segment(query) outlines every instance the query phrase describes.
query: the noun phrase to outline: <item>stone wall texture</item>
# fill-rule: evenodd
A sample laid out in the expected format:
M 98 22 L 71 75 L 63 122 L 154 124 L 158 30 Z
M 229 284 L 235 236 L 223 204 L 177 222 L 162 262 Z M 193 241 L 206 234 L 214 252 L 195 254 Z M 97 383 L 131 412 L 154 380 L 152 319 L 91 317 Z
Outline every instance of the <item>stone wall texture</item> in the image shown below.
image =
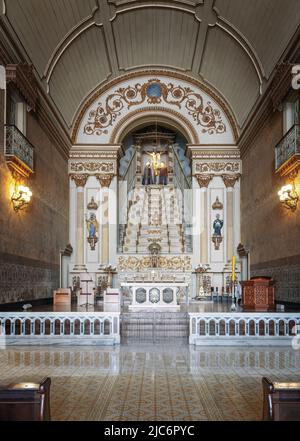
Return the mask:
M 241 229 L 242 243 L 250 249 L 251 275 L 261 275 L 272 276 L 276 282 L 276 298 L 280 301 L 300 303 L 300 203 L 295 213 L 285 208 L 280 204 L 277 192 L 282 186 L 290 181 L 275 174 L 275 146 L 283 136 L 282 119 L 282 112 L 273 112 L 257 134 L 243 159 L 243 172 L 241 188 Z M 300 195 L 300 172 L 295 180 L 296 189 Z
M 51 297 L 53 289 L 59 287 L 59 250 L 64 249 L 68 241 L 68 216 L 69 196 L 67 166 L 67 159 L 63 158 L 40 125 L 36 115 L 27 112 L 27 132 L 26 136 L 35 148 L 35 173 L 29 178 L 24 180 L 24 184 L 29 186 L 33 193 L 32 201 L 28 209 L 17 213 L 13 210 L 10 198 L 14 185 L 14 181 L 5 161 L 3 145 L 3 107 L 4 94 L 1 90 L 0 105 L 0 178 L 1 185 L 0 198 L 0 303 L 7 303 L 19 301 L 26 301 Z

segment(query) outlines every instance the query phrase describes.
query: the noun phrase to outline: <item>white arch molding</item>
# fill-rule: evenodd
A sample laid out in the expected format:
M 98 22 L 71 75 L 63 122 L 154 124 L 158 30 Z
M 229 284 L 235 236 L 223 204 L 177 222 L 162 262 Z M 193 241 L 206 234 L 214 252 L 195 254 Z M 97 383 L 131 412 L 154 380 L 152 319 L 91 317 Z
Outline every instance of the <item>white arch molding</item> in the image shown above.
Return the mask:
M 186 139 L 189 144 L 199 144 L 199 139 L 197 134 L 192 125 L 181 115 L 177 112 L 157 107 L 152 108 L 145 108 L 131 112 L 123 118 L 121 119 L 112 132 L 110 140 L 110 144 L 120 144 L 129 133 L 135 129 L 136 130 L 150 124 L 156 123 L 181 133 Z

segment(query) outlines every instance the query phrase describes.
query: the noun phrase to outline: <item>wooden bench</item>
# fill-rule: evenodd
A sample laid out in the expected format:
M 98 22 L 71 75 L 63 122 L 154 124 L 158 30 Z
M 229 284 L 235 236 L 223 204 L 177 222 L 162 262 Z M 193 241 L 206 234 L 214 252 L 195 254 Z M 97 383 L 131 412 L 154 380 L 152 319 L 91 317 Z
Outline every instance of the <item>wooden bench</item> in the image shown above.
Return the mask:
M 17 383 L 11 384 L 6 387 L 0 388 L 0 421 L 51 421 L 50 408 L 50 391 L 51 379 L 47 377 L 42 380 L 40 384 L 30 383 Z
M 281 382 L 283 383 L 276 382 L 272 383 L 268 378 L 264 377 L 262 378 L 263 394 L 263 421 L 300 421 L 300 382 Z

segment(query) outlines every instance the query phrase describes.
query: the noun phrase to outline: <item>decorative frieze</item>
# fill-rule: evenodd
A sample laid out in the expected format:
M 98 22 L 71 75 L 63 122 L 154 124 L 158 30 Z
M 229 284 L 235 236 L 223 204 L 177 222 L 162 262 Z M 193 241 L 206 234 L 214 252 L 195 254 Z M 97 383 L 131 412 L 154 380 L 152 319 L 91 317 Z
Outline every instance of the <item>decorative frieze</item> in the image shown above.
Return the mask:
M 195 174 L 195 178 L 196 178 L 200 187 L 205 187 L 207 188 L 211 180 L 213 179 L 214 175 L 206 174 Z
M 81 161 L 83 162 L 70 162 L 70 171 L 73 172 L 87 172 L 92 173 L 99 172 L 114 173 L 115 171 L 115 164 L 112 162 L 99 162 L 93 161 L 85 162 Z
M 200 162 L 195 164 L 195 171 L 199 173 L 209 173 L 213 172 L 217 173 L 224 172 L 239 172 L 240 170 L 240 164 L 239 162 L 235 162 L 231 161 L 233 162 Z
M 227 175 L 222 175 L 222 178 L 224 183 L 227 189 L 228 188 L 232 188 L 234 187 L 236 182 L 239 180 L 240 176 L 240 174 L 225 174 Z
M 88 174 L 72 174 L 71 173 L 70 178 L 75 181 L 76 187 L 84 187 L 86 184 L 87 180 L 89 176 Z
M 191 260 L 190 256 L 174 256 L 170 257 L 162 256 L 158 256 L 157 261 L 157 268 L 160 269 L 182 271 L 184 270 L 189 271 L 192 269 Z M 125 257 L 121 256 L 119 257 L 118 268 L 120 270 L 134 270 L 132 271 L 150 269 L 152 268 L 152 261 L 151 256 L 143 256 L 139 257 L 131 256 Z
M 184 108 L 193 119 L 201 128 L 201 133 L 218 134 L 225 133 L 227 129 L 219 109 L 212 107 L 211 102 L 205 101 L 203 97 L 200 93 L 179 84 L 167 83 L 163 82 L 158 79 L 150 79 L 142 84 L 138 83 L 133 86 L 129 85 L 114 90 L 105 100 L 104 104 L 100 103 L 89 112 L 89 116 L 83 130 L 86 135 L 95 135 L 99 136 L 108 133 L 108 128 L 114 125 L 115 121 L 119 118 L 124 107 L 131 108 L 144 103 L 156 105 L 163 104 L 171 106 L 175 106 L 179 109 Z

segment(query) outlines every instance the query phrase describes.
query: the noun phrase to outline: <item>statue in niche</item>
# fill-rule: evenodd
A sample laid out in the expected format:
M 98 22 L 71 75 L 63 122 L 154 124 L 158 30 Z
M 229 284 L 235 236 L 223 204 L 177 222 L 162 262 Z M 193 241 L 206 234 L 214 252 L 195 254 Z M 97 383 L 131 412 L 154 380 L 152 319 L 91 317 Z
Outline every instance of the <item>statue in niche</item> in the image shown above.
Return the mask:
M 142 185 L 151 185 L 154 183 L 153 178 L 152 168 L 151 165 L 150 161 L 148 161 L 144 169 L 143 177 L 142 181 Z
M 220 245 L 222 241 L 222 237 L 221 232 L 223 225 L 224 221 L 220 219 L 220 214 L 216 214 L 216 218 L 213 223 L 213 228 L 214 232 L 212 238 L 215 248 L 215 250 L 219 250 Z
M 223 220 L 220 219 L 220 214 L 216 214 L 216 218 L 213 223 L 214 235 L 215 236 L 221 236 L 221 230 L 223 226 Z
M 99 225 L 95 214 L 93 213 L 91 213 L 89 219 L 86 219 L 86 223 L 88 231 L 88 236 L 87 240 L 90 245 L 91 249 L 91 250 L 95 250 L 95 246 L 98 241 L 98 239 L 97 234 Z
M 168 171 L 167 166 L 163 163 L 165 162 L 161 162 L 160 164 L 159 171 L 159 185 L 167 185 L 167 179 Z

